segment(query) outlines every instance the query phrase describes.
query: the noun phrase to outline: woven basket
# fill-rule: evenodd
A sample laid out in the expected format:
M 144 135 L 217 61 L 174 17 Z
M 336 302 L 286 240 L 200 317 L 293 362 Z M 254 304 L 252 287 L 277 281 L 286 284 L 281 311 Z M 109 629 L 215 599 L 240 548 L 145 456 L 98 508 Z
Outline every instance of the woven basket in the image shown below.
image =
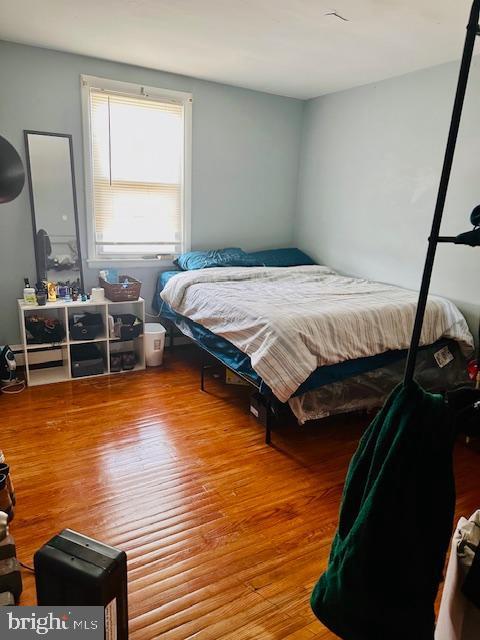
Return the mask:
M 104 289 L 106 298 L 113 302 L 125 302 L 138 300 L 140 296 L 141 286 L 142 283 L 133 277 L 126 275 L 119 275 L 119 283 L 115 284 L 109 283 L 99 276 L 99 286 Z M 124 281 L 127 280 L 128 284 L 126 286 Z

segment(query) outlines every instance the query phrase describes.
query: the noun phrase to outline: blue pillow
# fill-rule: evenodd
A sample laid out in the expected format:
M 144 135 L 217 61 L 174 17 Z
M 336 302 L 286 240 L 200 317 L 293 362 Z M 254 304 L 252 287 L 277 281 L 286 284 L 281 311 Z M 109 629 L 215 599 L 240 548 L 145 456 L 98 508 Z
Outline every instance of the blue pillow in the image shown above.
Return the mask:
M 307 265 L 316 265 L 312 258 L 297 248 L 281 248 L 279 249 L 275 249 L 256 252 L 247 254 L 252 258 L 258 261 L 262 266 L 273 267 L 285 267 Z
M 193 251 L 180 255 L 173 263 L 183 270 L 194 270 L 215 267 L 244 266 L 263 266 L 257 259 L 246 253 L 241 248 L 226 248 L 224 249 L 205 251 Z

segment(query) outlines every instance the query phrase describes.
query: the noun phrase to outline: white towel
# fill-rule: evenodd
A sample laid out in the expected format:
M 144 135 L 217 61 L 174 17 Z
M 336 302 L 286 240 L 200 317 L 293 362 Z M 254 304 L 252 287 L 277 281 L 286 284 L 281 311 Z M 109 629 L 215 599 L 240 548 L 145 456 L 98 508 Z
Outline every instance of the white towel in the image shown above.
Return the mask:
M 463 595 L 461 591 L 463 583 L 475 556 L 475 550 L 480 546 L 480 509 L 468 520 L 462 517 L 459 521 L 452 540 L 451 551 L 435 635 L 435 640 L 480 640 L 480 610 Z

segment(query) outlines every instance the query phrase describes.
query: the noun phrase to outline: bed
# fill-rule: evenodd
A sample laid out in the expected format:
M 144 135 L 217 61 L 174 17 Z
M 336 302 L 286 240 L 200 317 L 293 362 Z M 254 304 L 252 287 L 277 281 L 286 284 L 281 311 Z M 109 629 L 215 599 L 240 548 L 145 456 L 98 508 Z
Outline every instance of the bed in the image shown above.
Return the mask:
M 253 266 L 217 267 L 163 273 L 159 277 L 154 305 L 162 318 L 170 322 L 216 359 L 255 386 L 270 408 L 288 402 L 299 423 L 341 412 L 372 408 L 381 404 L 385 397 L 400 380 L 408 345 L 418 294 L 404 289 L 362 279 L 344 277 L 327 267 L 311 264 L 286 267 Z M 465 362 L 473 347 L 473 339 L 460 311 L 448 300 L 432 296 L 429 301 L 422 339 L 422 351 L 417 372 L 421 382 L 431 389 L 447 388 L 466 380 Z

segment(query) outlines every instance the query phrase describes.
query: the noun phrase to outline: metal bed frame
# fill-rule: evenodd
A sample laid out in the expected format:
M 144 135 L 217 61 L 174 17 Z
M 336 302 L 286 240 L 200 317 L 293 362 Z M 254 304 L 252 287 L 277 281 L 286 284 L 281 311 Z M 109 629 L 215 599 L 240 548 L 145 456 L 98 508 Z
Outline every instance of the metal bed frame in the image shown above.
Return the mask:
M 265 394 L 265 389 L 262 389 L 262 382 L 257 382 L 245 374 L 236 370 L 227 364 L 201 343 L 191 337 L 184 334 L 170 318 L 162 318 L 162 322 L 166 325 L 166 341 L 172 353 L 175 346 L 175 336 L 187 338 L 199 348 L 202 354 L 208 354 L 209 360 L 204 359 L 200 365 L 200 374 L 199 385 L 202 392 L 207 393 L 206 386 L 206 373 L 210 370 L 228 370 L 248 384 L 252 391 L 250 398 L 250 412 L 265 429 L 265 444 L 271 445 L 273 428 L 283 414 L 291 411 L 287 403 L 282 403 L 272 394 Z M 359 413 L 365 410 L 358 409 Z
M 257 384 L 246 375 L 237 371 L 225 363 L 203 345 L 190 337 L 194 344 L 216 361 L 216 363 L 206 362 L 201 362 L 200 373 L 200 390 L 206 393 L 205 384 L 205 374 L 207 370 L 215 368 L 217 365 L 223 369 L 227 369 L 247 383 L 251 387 L 255 390 L 257 399 L 261 402 L 265 410 L 263 418 L 259 417 L 256 419 L 265 427 L 265 444 L 270 445 L 272 436 L 272 429 L 278 414 L 278 407 L 281 403 L 273 398 L 267 398 L 261 391 L 261 384 Z M 168 323 L 167 331 L 168 345 L 172 352 L 174 348 L 175 330 L 178 331 L 179 336 L 185 337 L 183 333 L 178 329 L 173 321 L 169 319 L 163 319 L 163 321 Z

